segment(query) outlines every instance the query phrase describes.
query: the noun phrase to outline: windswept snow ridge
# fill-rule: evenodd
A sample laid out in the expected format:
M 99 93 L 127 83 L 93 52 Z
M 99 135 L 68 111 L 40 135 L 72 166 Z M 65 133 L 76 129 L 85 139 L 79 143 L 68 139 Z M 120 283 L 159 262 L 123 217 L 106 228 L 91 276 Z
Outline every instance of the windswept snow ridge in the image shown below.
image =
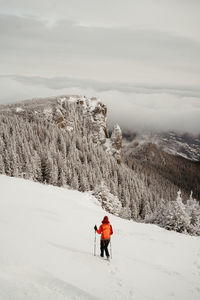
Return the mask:
M 169 232 L 154 225 L 140 224 L 109 215 L 114 231 L 112 239 L 112 248 L 113 258 L 110 263 L 102 260 L 97 256 L 93 256 L 94 238 L 94 224 L 100 225 L 103 216 L 108 213 L 103 211 L 94 198 L 88 193 L 83 193 L 51 186 L 47 186 L 22 179 L 12 178 L 1 175 L 0 180 L 1 195 L 0 200 L 0 300 L 21 300 L 92 299 L 110 299 L 165 300 L 169 299 L 184 300 L 200 300 L 200 238 L 187 236 L 173 232 Z M 99 235 L 97 241 L 97 254 L 99 251 Z

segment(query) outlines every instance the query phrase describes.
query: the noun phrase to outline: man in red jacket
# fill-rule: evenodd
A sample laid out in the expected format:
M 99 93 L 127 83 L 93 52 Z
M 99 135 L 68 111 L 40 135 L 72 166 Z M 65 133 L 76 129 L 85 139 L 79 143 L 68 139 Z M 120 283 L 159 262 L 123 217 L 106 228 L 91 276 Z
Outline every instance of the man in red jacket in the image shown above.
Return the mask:
M 107 216 L 105 216 L 103 220 L 101 225 L 100 226 L 98 230 L 96 224 L 94 228 L 98 234 L 101 234 L 101 242 L 100 246 L 101 252 L 101 257 L 104 257 L 104 249 L 108 260 L 110 255 L 109 256 L 108 246 L 110 241 L 110 237 L 113 233 L 113 230 L 111 225 L 109 221 Z

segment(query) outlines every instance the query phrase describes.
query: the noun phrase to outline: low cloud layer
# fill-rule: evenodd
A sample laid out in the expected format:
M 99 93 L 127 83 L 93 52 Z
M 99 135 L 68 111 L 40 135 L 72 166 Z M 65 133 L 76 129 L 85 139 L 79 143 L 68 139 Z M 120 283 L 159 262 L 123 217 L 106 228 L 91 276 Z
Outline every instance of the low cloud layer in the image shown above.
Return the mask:
M 11 75 L 9 76 L 1 76 L 0 85 L 0 89 L 5 96 L 1 96 L 1 103 L 10 103 L 30 98 L 61 95 L 66 94 L 79 94 L 99 97 L 108 107 L 108 119 L 110 126 L 117 123 L 124 129 L 128 129 L 136 131 L 158 131 L 175 130 L 181 132 L 188 132 L 195 135 L 200 133 L 200 89 L 185 88 L 184 92 L 180 87 L 148 86 L 133 86 L 116 83 L 111 84 L 90 80 L 85 80 L 69 78 L 54 78 L 30 77 Z M 5 88 L 12 85 L 12 89 Z

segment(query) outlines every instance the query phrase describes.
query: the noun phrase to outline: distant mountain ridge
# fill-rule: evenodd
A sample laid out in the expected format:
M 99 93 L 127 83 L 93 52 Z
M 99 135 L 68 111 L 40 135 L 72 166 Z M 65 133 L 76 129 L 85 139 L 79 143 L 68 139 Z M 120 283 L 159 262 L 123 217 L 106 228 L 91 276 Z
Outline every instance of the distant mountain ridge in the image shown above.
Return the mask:
M 123 134 L 123 153 L 124 159 L 130 166 L 133 161 L 133 165 L 142 164 L 143 167 L 155 172 L 164 178 L 170 181 L 177 186 L 179 186 L 184 191 L 188 192 L 192 190 L 197 198 L 200 199 L 200 187 L 199 189 L 200 181 L 200 138 L 187 134 L 180 134 L 173 132 L 139 134 L 134 132 L 126 131 Z
M 128 151 L 124 150 L 126 148 L 124 145 L 123 153 L 123 158 L 130 166 L 132 161 L 133 168 L 136 168 L 137 164 L 142 165 L 144 169 L 148 170 L 148 172 L 152 172 L 152 177 L 155 172 L 156 176 L 159 175 L 179 187 L 183 191 L 188 192 L 192 190 L 197 198 L 200 199 L 200 186 L 199 188 L 200 180 L 200 162 L 194 161 L 189 160 L 183 157 L 172 154 L 160 149 L 156 144 L 150 143 L 144 143 L 143 145 L 138 146 L 137 151 L 129 149 Z
M 187 133 L 181 134 L 175 132 L 169 131 L 171 132 L 155 133 L 138 134 L 134 132 L 132 133 L 129 131 L 123 131 L 124 143 L 124 151 L 129 152 L 133 152 L 137 153 L 144 145 L 149 143 L 157 145 L 160 149 L 166 152 L 171 154 L 180 156 L 193 161 L 200 161 L 200 136 L 193 136 Z

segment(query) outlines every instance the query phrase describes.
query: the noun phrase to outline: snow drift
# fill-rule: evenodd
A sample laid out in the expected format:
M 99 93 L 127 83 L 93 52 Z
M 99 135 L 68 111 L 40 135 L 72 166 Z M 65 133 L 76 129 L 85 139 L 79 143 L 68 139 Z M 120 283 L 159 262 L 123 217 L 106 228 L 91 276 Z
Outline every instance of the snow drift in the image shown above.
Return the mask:
M 169 232 L 154 225 L 140 224 L 109 215 L 114 231 L 112 242 L 113 258 L 110 263 L 93 255 L 94 239 L 94 224 L 99 225 L 106 212 L 97 204 L 95 199 L 89 194 L 40 184 L 22 179 L 12 178 L 1 175 L 0 182 L 0 300 L 7 300 L 39 299 L 43 300 L 70 299 L 134 299 L 138 300 L 155 299 L 200 300 L 200 238 L 187 236 L 173 232 Z

